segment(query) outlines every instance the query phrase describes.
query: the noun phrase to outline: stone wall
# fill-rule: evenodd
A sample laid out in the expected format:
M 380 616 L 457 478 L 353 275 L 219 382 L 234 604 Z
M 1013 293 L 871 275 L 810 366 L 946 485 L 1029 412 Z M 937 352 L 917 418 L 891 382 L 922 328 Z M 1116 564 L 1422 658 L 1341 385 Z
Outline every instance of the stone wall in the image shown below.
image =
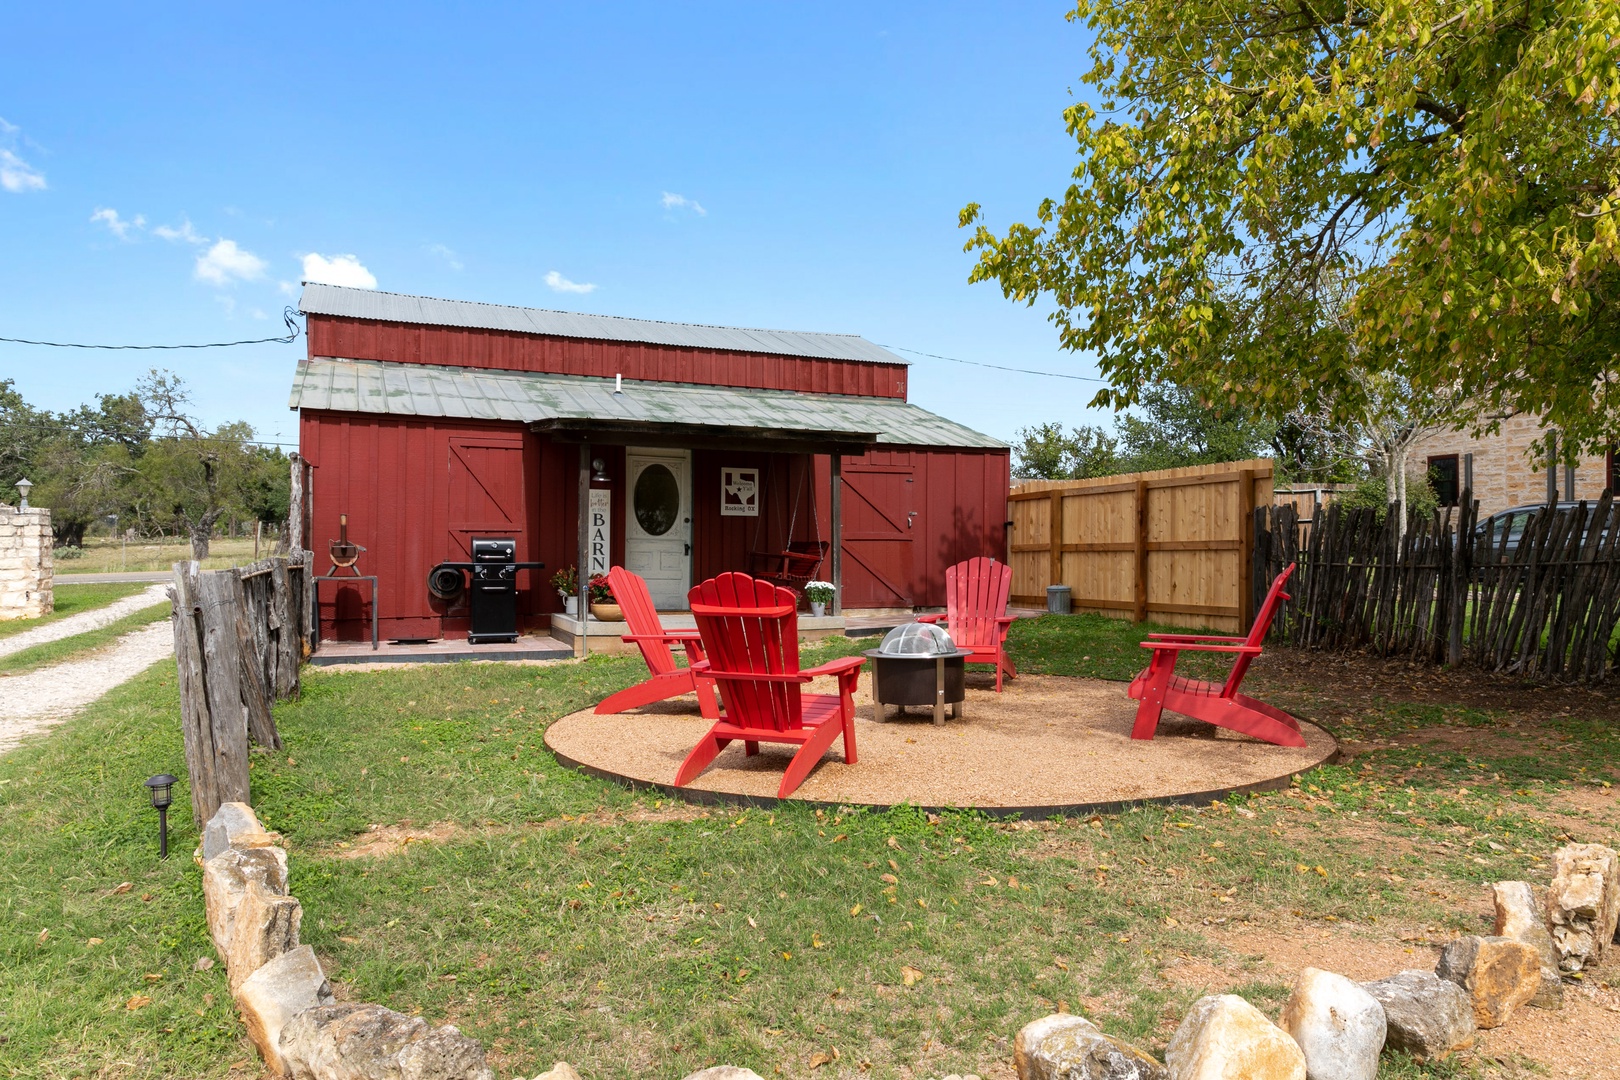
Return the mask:
M 38 617 L 53 611 L 53 538 L 50 510 L 34 508 L 23 510 L 0 503 L 0 621 Z
M 1473 484 L 1482 517 L 1513 506 L 1545 503 L 1547 494 L 1546 459 L 1528 452 L 1530 445 L 1544 434 L 1539 419 L 1528 414 L 1519 414 L 1502 421 L 1498 434 L 1475 439 L 1465 432 L 1447 432 L 1424 439 L 1415 446 L 1411 456 L 1412 468 L 1419 473 L 1425 471 L 1431 456 L 1473 454 Z M 1608 484 L 1608 460 L 1603 456 L 1584 457 L 1577 463 L 1575 498 L 1596 501 Z M 1557 477 L 1560 500 L 1565 499 L 1564 472 L 1560 466 Z M 1459 459 L 1459 484 L 1464 476 Z

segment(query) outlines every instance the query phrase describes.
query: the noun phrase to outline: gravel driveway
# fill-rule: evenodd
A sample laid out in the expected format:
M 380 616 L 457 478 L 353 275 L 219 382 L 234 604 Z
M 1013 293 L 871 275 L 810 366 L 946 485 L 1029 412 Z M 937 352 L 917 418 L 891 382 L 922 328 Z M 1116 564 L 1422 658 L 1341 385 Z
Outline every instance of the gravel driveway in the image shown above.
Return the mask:
M 20 675 L 0 678 L 0 754 L 10 750 L 26 737 L 47 730 L 173 652 L 173 628 L 166 619 L 123 635 L 109 647 L 83 658 L 68 661 Z M 40 630 L 57 628 L 81 617 L 76 616 Z M 153 603 L 149 597 L 136 605 L 135 610 Z M 103 609 L 85 616 L 102 614 Z
M 37 645 L 59 640 L 106 626 L 125 616 L 167 600 L 165 584 L 155 584 L 140 592 L 118 600 L 111 604 L 59 620 L 0 640 L 0 658 Z

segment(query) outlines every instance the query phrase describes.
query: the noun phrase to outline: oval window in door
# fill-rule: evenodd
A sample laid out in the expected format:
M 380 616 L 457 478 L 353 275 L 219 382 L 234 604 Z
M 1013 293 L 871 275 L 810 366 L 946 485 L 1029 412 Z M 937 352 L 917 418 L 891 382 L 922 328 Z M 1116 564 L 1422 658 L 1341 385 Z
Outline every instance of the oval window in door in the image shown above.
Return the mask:
M 663 536 L 674 526 L 679 515 L 680 501 L 679 482 L 666 465 L 654 463 L 646 467 L 637 479 L 633 494 L 633 509 L 638 525 L 649 536 Z

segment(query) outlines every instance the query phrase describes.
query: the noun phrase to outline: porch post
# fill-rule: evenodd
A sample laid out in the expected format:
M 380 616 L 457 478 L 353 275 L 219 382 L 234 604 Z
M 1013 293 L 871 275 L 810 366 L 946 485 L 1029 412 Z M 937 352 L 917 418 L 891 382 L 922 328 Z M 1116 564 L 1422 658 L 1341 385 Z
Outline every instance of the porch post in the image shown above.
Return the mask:
M 582 442 L 579 448 L 578 473 L 576 586 L 578 592 L 577 609 L 579 632 L 576 647 L 576 656 L 582 659 L 588 654 L 587 636 L 589 613 L 589 525 L 588 508 L 590 493 L 590 445 Z
M 831 581 L 835 590 L 831 614 L 842 615 L 842 563 L 841 506 L 842 502 L 841 455 L 834 451 L 830 456 L 830 541 Z

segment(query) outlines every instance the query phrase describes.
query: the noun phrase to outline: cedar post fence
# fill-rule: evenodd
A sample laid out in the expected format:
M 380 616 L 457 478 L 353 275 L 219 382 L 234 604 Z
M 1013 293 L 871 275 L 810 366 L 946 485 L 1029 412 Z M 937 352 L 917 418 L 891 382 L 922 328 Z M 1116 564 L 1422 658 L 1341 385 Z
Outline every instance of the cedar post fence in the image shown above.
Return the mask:
M 203 572 L 196 562 L 176 563 L 171 596 L 185 753 L 194 819 L 199 831 L 224 801 L 250 801 L 248 774 L 249 743 L 277 750 L 282 746 L 271 712 L 273 701 L 298 696 L 299 666 L 307 653 L 310 628 L 307 573 L 313 559 L 307 551 L 273 558 L 243 568 Z
M 1254 569 L 1254 508 L 1272 502 L 1273 463 L 1269 458 L 1074 481 L 1033 481 L 1017 486 L 1008 497 L 1012 529 L 1008 557 L 1014 573 L 1013 604 L 1044 608 L 1046 586 L 1057 583 L 1070 585 L 1073 609 L 1192 627 L 1246 631 L 1254 613 L 1250 576 Z
M 1299 566 L 1272 630 L 1273 639 L 1296 646 L 1331 651 L 1361 650 L 1471 667 L 1537 680 L 1601 682 L 1614 674 L 1616 630 L 1620 623 L 1620 507 L 1607 492 L 1594 504 L 1539 508 L 1509 532 L 1499 528 L 1488 536 L 1478 529 L 1478 508 L 1470 490 L 1463 492 L 1459 509 L 1409 515 L 1404 539 L 1393 506 L 1380 522 L 1377 512 L 1331 504 L 1304 518 L 1290 505 L 1256 509 L 1255 590 L 1292 561 Z

